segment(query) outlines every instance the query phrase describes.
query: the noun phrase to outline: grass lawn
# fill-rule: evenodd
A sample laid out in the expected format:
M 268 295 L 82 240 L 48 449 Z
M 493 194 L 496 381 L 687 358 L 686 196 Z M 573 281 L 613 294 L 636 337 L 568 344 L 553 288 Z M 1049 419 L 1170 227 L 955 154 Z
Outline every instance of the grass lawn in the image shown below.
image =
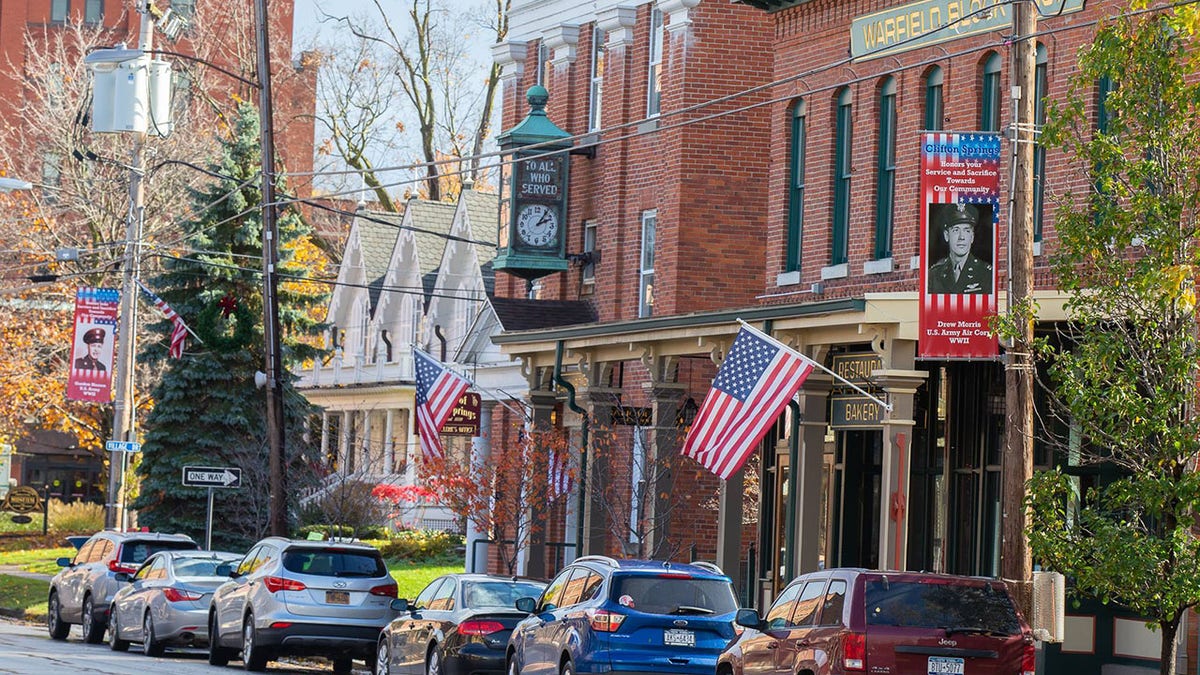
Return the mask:
M 398 597 L 413 600 L 428 583 L 438 577 L 445 574 L 465 572 L 465 563 L 447 564 L 443 561 L 435 563 L 416 563 L 405 560 L 387 560 L 388 566 L 392 576 L 396 579 L 398 587 Z
M 23 571 L 54 575 L 60 570 L 55 561 L 60 557 L 73 557 L 76 551 L 72 546 L 64 548 L 40 549 L 24 551 L 0 552 L 0 565 L 11 564 L 19 565 Z
M 0 574 L 0 614 L 22 618 L 33 621 L 41 621 L 45 619 L 47 608 L 47 600 L 49 585 L 46 581 Z

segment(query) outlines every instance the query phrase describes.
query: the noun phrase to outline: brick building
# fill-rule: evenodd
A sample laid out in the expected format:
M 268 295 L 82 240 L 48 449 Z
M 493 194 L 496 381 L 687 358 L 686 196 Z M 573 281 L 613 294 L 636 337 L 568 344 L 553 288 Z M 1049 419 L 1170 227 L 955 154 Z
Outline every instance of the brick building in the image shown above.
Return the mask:
M 497 275 L 497 293 L 593 303 L 601 320 L 594 324 L 503 333 L 493 339 L 526 366 L 533 409 L 580 406 L 591 425 L 644 436 L 630 447 L 629 458 L 678 456 L 682 407 L 701 400 L 742 319 L 886 398 L 893 408 L 888 415 L 823 372 L 811 375 L 747 469 L 758 489 L 756 522 L 743 528 L 743 474 L 721 484 L 688 460 L 678 460 L 659 494 L 636 513 L 673 545 L 654 551 L 716 559 L 760 608 L 796 573 L 834 566 L 927 570 L 995 576 L 1000 574 L 1001 456 L 1005 431 L 1004 371 L 1000 359 L 930 356 L 921 341 L 923 254 L 920 131 L 1001 133 L 1011 122 L 1011 9 L 1000 3 L 870 0 L 662 0 L 632 4 L 515 2 L 509 41 L 493 50 L 505 78 L 503 129 L 525 116 L 524 92 L 537 82 L 549 89 L 548 116 L 573 138 L 568 203 L 568 255 L 583 264 L 533 282 Z M 1052 648 L 1056 668 L 1153 667 L 1159 640 L 1132 616 L 1085 605 L 1070 611 L 1068 644 Z M 1040 2 L 1036 98 L 1063 96 L 1078 47 L 1091 39 L 1096 20 L 1124 8 L 1123 2 Z M 1047 257 L 1055 242 L 1053 214 L 1043 203 L 1046 189 L 1064 189 L 1071 175 L 1062 157 L 1040 148 L 1035 153 L 1035 295 L 1045 324 L 1064 320 L 1063 297 L 1050 278 Z M 1006 245 L 1011 145 L 1001 139 L 991 281 L 1001 302 L 1008 283 Z M 594 499 L 583 495 L 582 553 L 628 553 Z M 567 411 L 554 418 L 581 431 L 583 415 Z M 1034 464 L 1049 469 L 1053 454 L 1038 443 Z M 921 36 L 947 16 L 958 28 Z M 585 480 L 612 479 L 590 466 Z M 1085 483 L 1091 479 L 1081 467 L 1068 466 Z M 698 507 L 711 494 L 716 511 Z

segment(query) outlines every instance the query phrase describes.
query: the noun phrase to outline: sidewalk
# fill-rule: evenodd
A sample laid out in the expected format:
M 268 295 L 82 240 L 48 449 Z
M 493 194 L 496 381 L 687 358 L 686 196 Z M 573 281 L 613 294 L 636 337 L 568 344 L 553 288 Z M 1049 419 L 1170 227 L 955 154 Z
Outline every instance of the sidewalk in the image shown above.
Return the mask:
M 52 580 L 52 575 L 22 571 L 19 565 L 9 564 L 4 564 L 0 566 L 0 575 L 6 575 L 48 581 Z

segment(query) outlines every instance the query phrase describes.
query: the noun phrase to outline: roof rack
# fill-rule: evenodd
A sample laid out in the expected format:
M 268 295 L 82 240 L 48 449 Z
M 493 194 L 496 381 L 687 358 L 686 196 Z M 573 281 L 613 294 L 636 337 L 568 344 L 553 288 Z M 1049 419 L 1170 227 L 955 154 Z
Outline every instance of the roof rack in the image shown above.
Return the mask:
M 619 563 L 614 559 L 610 557 L 601 555 L 587 555 L 576 559 L 572 562 L 594 562 L 614 567 L 619 567 Z
M 705 561 L 693 561 L 687 564 L 707 570 L 716 574 L 724 575 L 723 571 L 716 563 Z

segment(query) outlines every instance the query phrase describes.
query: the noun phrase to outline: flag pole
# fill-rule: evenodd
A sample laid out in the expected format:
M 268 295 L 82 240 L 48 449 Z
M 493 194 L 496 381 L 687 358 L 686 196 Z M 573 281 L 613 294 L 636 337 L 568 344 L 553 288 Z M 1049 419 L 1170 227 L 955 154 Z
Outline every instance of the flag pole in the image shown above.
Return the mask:
M 877 403 L 890 413 L 893 408 L 891 404 L 875 396 L 821 364 L 772 337 L 757 329 L 738 317 L 737 322 L 743 327 L 765 340 L 800 357 L 814 366 L 827 373 L 837 380 L 871 400 Z
M 188 334 L 190 334 L 200 344 L 204 344 L 203 340 L 187 325 L 186 321 L 182 321 L 182 317 L 180 317 L 184 327 Z M 147 293 L 154 295 L 152 291 L 141 282 L 139 278 L 134 280 L 140 288 Z

